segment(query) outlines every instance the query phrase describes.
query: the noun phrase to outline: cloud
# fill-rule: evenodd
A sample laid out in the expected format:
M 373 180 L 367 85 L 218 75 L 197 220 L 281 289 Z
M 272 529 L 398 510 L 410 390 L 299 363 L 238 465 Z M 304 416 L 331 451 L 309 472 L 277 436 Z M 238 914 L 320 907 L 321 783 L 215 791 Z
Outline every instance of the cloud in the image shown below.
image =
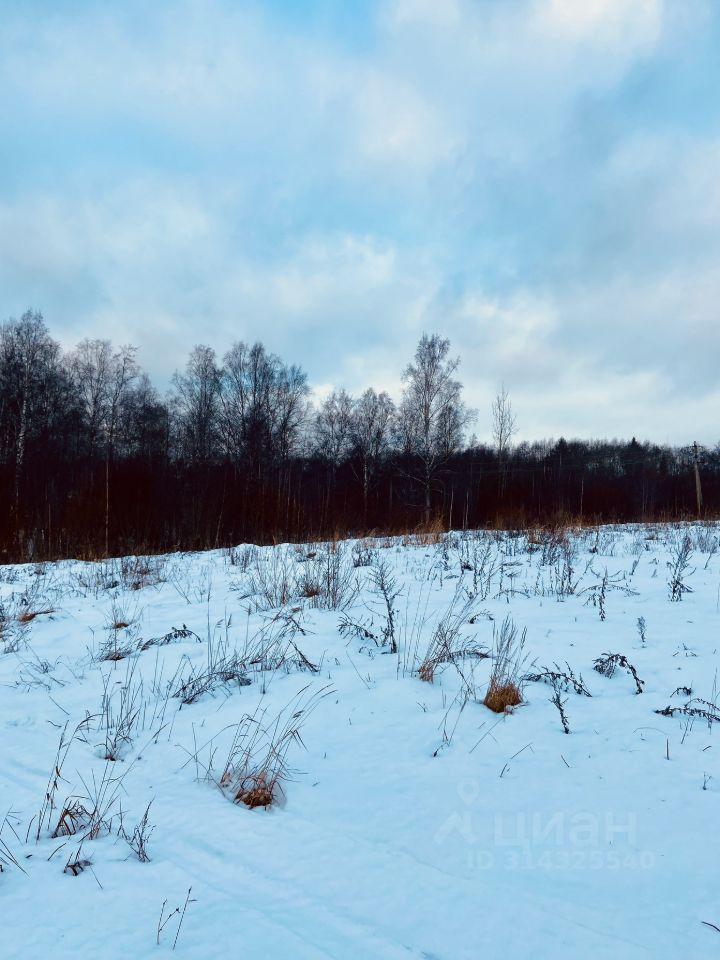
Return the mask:
M 662 27 L 663 7 L 662 0 L 636 0 L 632 3 L 622 0 L 586 0 L 582 3 L 577 3 L 572 0 L 550 0 L 550 2 L 536 5 L 536 14 L 552 33 L 596 45 L 599 38 L 604 45 L 608 43 L 625 48 L 634 47 L 638 44 L 653 44 L 658 38 Z
M 424 329 L 447 334 L 460 354 L 469 401 L 484 411 L 501 379 L 515 396 L 523 435 L 625 433 L 685 441 L 689 423 L 706 442 L 717 438 L 713 408 L 720 329 L 716 321 L 720 243 L 720 112 L 714 105 L 720 13 L 706 0 L 584 0 L 386 1 L 368 4 L 353 22 L 350 6 L 328 1 L 323 29 L 313 17 L 292 16 L 284 3 L 105 4 L 60 2 L 51 8 L 30 2 L 7 13 L 0 27 L 0 116 L 10 147 L 0 159 L 0 313 L 16 314 L 29 305 L 43 309 L 54 332 L 68 345 L 86 334 L 139 343 L 143 363 L 164 384 L 195 342 L 208 341 L 222 353 L 234 339 L 263 339 L 270 348 L 304 365 L 319 388 L 376 386 L 398 392 L 400 373 Z

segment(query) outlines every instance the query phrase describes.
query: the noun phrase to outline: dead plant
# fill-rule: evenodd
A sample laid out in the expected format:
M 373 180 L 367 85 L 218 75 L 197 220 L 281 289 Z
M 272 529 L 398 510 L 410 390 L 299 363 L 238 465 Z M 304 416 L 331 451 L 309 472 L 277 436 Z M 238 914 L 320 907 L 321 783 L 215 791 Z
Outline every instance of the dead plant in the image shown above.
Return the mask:
M 259 708 L 251 715 L 245 715 L 236 728 L 223 771 L 218 780 L 219 787 L 235 803 L 241 803 L 250 808 L 269 807 L 284 795 L 284 786 L 298 772 L 289 766 L 288 754 L 293 746 L 304 746 L 300 730 L 321 700 L 332 692 L 327 685 L 313 692 L 307 685 L 271 721 L 266 719 L 267 708 Z
M 509 615 L 504 620 L 500 628 L 493 624 L 493 663 L 486 693 L 483 702 L 489 709 L 496 713 L 507 713 L 523 702 L 523 678 L 522 669 L 525 657 L 524 650 L 526 639 L 526 628 L 518 637 L 518 629 Z

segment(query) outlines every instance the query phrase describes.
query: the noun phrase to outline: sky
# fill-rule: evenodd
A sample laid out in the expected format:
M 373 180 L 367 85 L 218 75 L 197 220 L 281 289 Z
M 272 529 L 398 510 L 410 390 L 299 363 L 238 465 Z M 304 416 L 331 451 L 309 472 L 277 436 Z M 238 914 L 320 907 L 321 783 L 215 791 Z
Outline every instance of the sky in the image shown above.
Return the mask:
M 221 356 L 235 340 L 262 340 L 272 352 L 303 366 L 318 397 L 341 385 L 357 394 L 370 385 L 399 396 L 402 373 L 423 331 L 450 337 L 479 439 L 489 437 L 491 400 L 503 381 L 512 397 L 521 439 L 600 436 L 716 444 L 720 438 L 720 8 L 718 0 L 263 0 L 115 0 L 0 0 L 0 319 L 40 309 L 54 335 L 68 348 L 87 335 L 138 345 L 140 362 L 163 390 L 194 344 L 209 343 Z

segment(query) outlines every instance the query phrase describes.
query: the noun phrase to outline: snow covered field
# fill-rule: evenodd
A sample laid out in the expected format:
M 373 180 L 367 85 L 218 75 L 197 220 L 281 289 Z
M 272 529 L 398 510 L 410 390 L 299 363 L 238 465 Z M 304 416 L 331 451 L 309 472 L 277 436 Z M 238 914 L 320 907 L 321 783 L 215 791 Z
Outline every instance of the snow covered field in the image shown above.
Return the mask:
M 518 535 L 488 533 L 224 551 L 143 559 L 1 567 L 0 721 L 0 957 L 177 957 L 454 959 L 483 957 L 661 958 L 709 956 L 720 949 L 717 833 L 720 777 L 716 739 L 720 558 L 717 526 L 640 526 Z M 504 645 L 505 681 L 520 687 L 523 703 L 498 714 L 483 704 L 499 645 Z

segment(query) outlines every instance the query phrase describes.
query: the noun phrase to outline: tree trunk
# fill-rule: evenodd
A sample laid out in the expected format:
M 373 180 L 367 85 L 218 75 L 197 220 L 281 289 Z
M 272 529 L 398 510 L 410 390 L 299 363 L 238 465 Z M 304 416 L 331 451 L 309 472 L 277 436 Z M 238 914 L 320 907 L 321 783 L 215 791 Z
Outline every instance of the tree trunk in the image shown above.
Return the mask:
M 109 557 L 109 523 L 110 501 L 109 461 L 109 447 L 106 451 L 105 466 L 105 557 Z

